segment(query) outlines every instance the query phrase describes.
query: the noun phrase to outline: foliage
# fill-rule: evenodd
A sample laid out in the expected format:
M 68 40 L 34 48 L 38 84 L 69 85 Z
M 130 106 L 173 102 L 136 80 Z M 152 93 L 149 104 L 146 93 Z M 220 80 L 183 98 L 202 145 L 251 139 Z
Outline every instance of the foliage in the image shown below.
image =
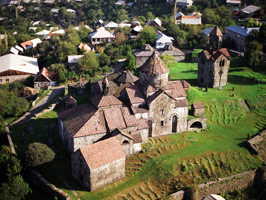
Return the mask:
M 46 163 L 51 162 L 54 158 L 55 154 L 47 145 L 40 143 L 35 142 L 31 144 L 30 144 L 25 152 L 25 162 L 27 166 L 32 167 L 36 167 Z
M 150 21 L 154 19 L 155 17 L 152 12 L 147 12 L 146 15 L 146 19 Z
M 258 22 L 259 21 L 256 21 L 252 18 L 246 18 L 244 22 L 244 26 L 247 28 L 254 27 L 259 27 L 260 26 Z
M 67 73 L 68 73 L 66 68 L 65 68 L 64 64 L 53 64 L 50 66 L 50 70 L 54 72 L 58 72 L 58 77 L 59 75 L 58 82 L 61 83 L 65 83 L 67 80 Z
M 90 76 L 95 76 L 96 73 L 99 69 L 99 62 L 98 58 L 95 53 L 91 51 L 91 52 L 86 53 L 83 57 L 79 59 L 78 63 L 80 71 L 90 74 Z
M 174 57 L 171 55 L 165 54 L 159 57 L 162 59 L 166 66 L 169 66 L 175 63 L 176 63 L 176 61 Z
M 142 44 L 149 44 L 153 46 L 154 45 L 156 40 L 157 34 L 154 28 L 155 27 L 145 25 L 143 29 L 143 30 L 140 35 L 140 39 L 138 40 L 140 40 Z
M 130 70 L 132 71 L 136 69 L 136 59 L 132 52 L 133 51 L 129 51 L 127 55 L 127 59 L 125 65 L 125 69 Z
M 101 53 L 103 54 L 100 54 L 99 59 L 99 63 L 101 67 L 105 66 L 109 66 L 111 63 L 109 55 L 108 57 L 105 53 Z
M 16 200 L 25 199 L 25 197 L 29 192 L 30 194 L 31 190 L 28 184 L 26 183 L 21 175 L 17 175 L 9 179 L 7 183 L 3 183 L 0 189 L 0 199 L 11 200 Z
M 126 41 L 127 40 L 127 36 L 122 32 L 116 32 L 115 35 L 115 42 L 118 43 L 122 43 Z
M 254 41 L 250 43 L 249 43 L 246 54 L 248 61 L 248 66 L 252 68 L 255 68 L 256 69 L 260 67 L 261 61 L 261 56 L 260 51 L 262 50 L 262 46 L 259 42 L 255 41 Z

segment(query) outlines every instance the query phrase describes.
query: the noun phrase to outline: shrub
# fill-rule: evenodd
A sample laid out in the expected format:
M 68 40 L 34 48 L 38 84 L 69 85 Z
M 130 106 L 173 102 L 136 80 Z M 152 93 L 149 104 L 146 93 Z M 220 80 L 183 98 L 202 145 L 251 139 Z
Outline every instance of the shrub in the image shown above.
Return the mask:
M 35 143 L 30 144 L 25 152 L 25 161 L 27 166 L 30 167 L 36 167 L 49 162 L 53 160 L 55 155 L 55 154 L 47 145 L 40 143 L 35 142 Z

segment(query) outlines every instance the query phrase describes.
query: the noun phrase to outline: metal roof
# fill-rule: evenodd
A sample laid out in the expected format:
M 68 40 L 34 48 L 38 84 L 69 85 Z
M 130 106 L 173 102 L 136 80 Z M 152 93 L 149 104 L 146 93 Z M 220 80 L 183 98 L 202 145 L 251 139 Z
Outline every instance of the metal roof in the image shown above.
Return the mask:
M 36 58 L 19 55 L 9 54 L 5 55 L 0 57 L 0 72 L 6 71 L 9 70 L 14 70 L 18 71 L 32 74 L 36 74 L 39 72 L 39 68 L 38 63 Z
M 224 28 L 238 34 L 243 36 L 247 36 L 251 34 L 250 33 L 254 30 L 255 30 L 259 31 L 259 27 L 251 28 L 247 28 L 236 25 L 232 26 L 231 26 Z

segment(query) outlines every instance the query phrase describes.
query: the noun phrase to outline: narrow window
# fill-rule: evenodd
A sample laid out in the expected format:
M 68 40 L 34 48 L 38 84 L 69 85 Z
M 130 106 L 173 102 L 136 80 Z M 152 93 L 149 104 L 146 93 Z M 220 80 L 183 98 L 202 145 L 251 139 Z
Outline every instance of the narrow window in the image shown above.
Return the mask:
M 164 121 L 161 121 L 161 126 L 164 126 Z
M 6 82 L 9 82 L 9 79 L 6 79 Z

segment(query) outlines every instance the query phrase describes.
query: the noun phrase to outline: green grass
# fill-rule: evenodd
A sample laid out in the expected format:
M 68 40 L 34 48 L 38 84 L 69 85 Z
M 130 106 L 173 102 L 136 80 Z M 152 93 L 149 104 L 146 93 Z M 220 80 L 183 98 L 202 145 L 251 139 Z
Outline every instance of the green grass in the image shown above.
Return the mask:
M 230 175 L 265 165 L 261 158 L 250 153 L 245 146 L 245 142 L 248 134 L 253 135 L 266 127 L 266 78 L 265 74 L 254 72 L 243 66 L 241 61 L 233 57 L 227 86 L 221 90 L 214 88 L 210 88 L 207 93 L 196 86 L 197 70 L 197 63 L 178 63 L 170 67 L 170 74 L 172 79 L 183 79 L 188 81 L 193 86 L 187 91 L 189 103 L 198 102 L 205 102 L 205 115 L 207 118 L 207 130 L 199 132 L 188 132 L 165 136 L 158 138 L 151 138 L 147 144 L 143 145 L 143 149 L 144 153 L 138 153 L 128 158 L 126 162 L 126 173 L 127 177 L 93 192 L 87 192 L 72 179 L 70 171 L 69 157 L 65 154 L 61 159 L 57 159 L 40 170 L 47 179 L 70 194 L 73 199 L 78 199 L 71 190 L 65 186 L 62 177 L 66 180 L 71 187 L 74 188 L 80 199 L 154 199 L 163 197 L 172 192 L 184 187 Z M 27 135 L 27 144 L 36 140 L 47 141 L 43 125 L 50 121 L 56 121 L 56 114 L 52 111 L 28 123 L 34 123 L 38 130 L 38 134 L 34 135 Z M 18 151 L 22 153 L 26 144 L 21 144 L 20 140 L 22 130 L 18 128 L 12 132 L 15 144 L 18 144 Z M 242 104 L 245 100 L 248 104 L 250 111 L 246 110 Z

